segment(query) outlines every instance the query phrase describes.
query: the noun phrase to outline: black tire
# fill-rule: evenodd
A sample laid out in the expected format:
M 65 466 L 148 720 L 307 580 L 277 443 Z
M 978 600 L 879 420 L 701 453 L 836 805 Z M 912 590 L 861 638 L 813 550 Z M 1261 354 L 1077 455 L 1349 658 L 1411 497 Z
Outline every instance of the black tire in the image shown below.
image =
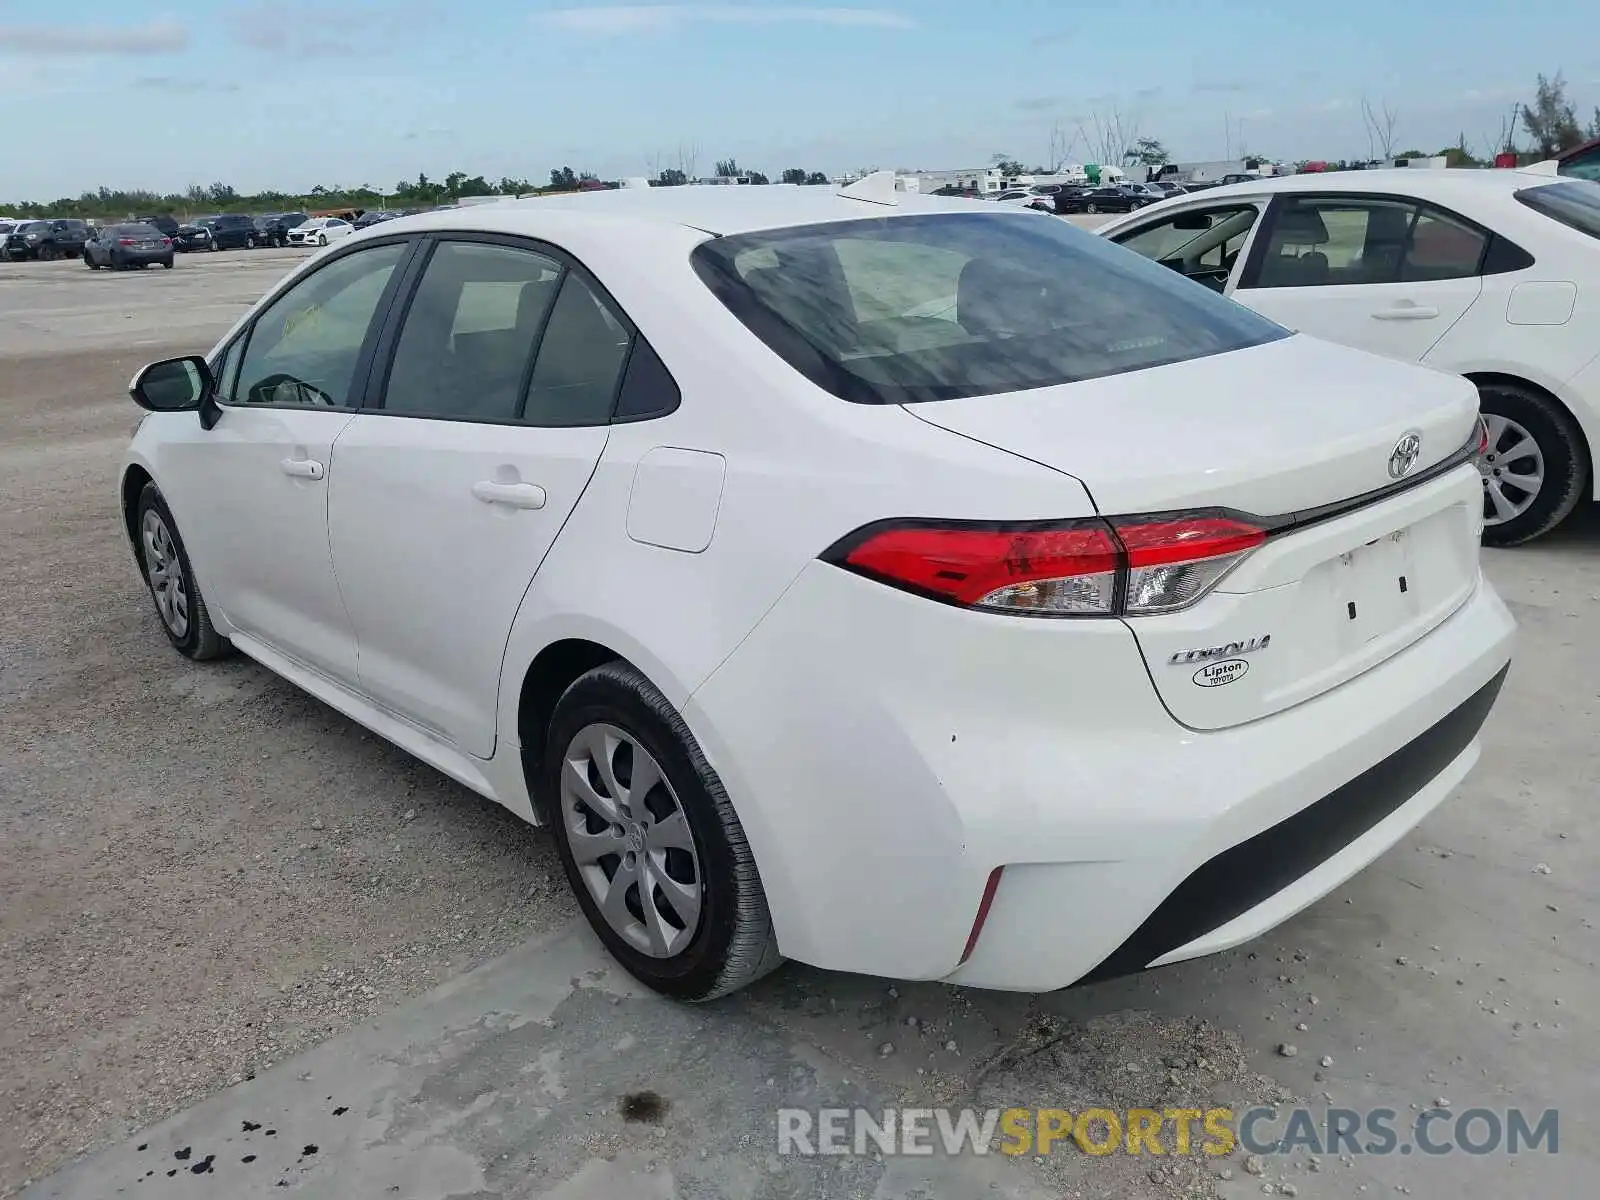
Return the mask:
M 86 250 L 83 255 L 83 260 L 89 269 L 97 271 L 101 269 L 100 263 L 95 262 L 91 254 Z
M 162 261 L 162 265 L 164 269 L 172 269 L 174 265 L 174 260 L 171 256 Z
M 59 255 L 56 247 L 47 245 L 40 248 L 38 252 L 38 260 L 44 262 L 55 261 Z
M 233 651 L 232 644 L 215 629 L 175 522 L 161 494 L 153 482 L 142 490 L 135 512 L 134 535 L 137 556 L 163 631 L 179 653 L 197 662 L 226 656 Z M 188 600 L 188 618 L 182 634 L 175 633 L 164 614 L 151 577 L 143 532 L 147 514 L 155 513 L 169 533 Z
M 1089 203 L 1086 207 L 1085 211 L 1089 214 L 1097 214 L 1099 210 L 1097 205 L 1094 203 Z
M 1527 510 L 1501 523 L 1484 525 L 1483 542 L 1492 546 L 1512 546 L 1531 541 L 1554 529 L 1575 509 L 1587 490 L 1591 467 L 1588 449 L 1581 430 L 1569 412 L 1558 402 L 1544 394 L 1516 384 L 1496 383 L 1479 384 L 1480 410 L 1487 416 L 1501 416 L 1523 427 L 1536 442 L 1544 458 L 1543 482 Z M 1485 516 L 1492 510 L 1485 496 Z M 1493 462 L 1479 465 L 1494 469 Z
M 561 859 L 571 886 L 590 923 L 613 956 L 636 979 L 660 993 L 683 1001 L 708 1001 L 742 988 L 782 963 L 755 861 L 727 794 L 680 715 L 642 673 L 620 660 L 594 668 L 570 685 L 556 705 L 546 737 L 540 781 Z M 701 912 L 690 942 L 672 957 L 656 958 L 639 952 L 611 927 L 594 899 L 575 862 L 561 794 L 561 775 L 570 748 L 579 733 L 598 722 L 614 726 L 636 740 L 658 763 L 687 820 L 699 862 L 701 881 Z

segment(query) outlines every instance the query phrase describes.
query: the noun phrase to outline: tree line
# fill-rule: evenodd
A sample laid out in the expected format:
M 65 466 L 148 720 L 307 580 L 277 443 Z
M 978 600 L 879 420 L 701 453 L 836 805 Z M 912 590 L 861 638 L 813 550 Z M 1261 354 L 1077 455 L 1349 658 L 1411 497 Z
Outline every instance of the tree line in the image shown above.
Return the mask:
M 140 189 L 99 188 L 77 196 L 45 201 L 26 200 L 0 204 L 0 216 L 67 217 L 110 219 L 167 213 L 183 216 L 235 212 L 255 213 L 337 209 L 423 209 L 452 204 L 468 196 L 523 196 L 619 186 L 617 181 L 602 181 L 596 173 L 566 165 L 550 170 L 547 184 L 509 176 L 494 180 L 456 170 L 437 180 L 422 172 L 413 180 L 401 180 L 385 191 L 366 184 L 358 187 L 318 185 L 301 194 L 269 189 L 247 195 L 224 182 L 191 186 L 182 192 L 164 193 Z M 746 171 L 732 158 L 717 162 L 717 175 L 728 178 L 741 178 L 754 185 L 771 182 L 763 172 Z M 793 167 L 782 172 L 782 183 L 828 183 L 826 174 Z M 648 181 L 654 186 L 685 185 L 692 180 L 680 168 L 665 168 Z

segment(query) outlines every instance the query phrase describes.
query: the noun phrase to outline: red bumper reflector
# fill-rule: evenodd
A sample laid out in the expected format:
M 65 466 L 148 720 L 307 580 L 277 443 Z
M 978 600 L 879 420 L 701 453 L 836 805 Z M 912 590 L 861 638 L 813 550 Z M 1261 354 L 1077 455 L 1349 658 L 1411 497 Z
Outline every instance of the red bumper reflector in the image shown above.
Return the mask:
M 958 964 L 963 964 L 969 959 L 975 948 L 991 908 L 1003 871 L 1003 867 L 997 867 L 990 873 L 984 889 L 972 928 Z

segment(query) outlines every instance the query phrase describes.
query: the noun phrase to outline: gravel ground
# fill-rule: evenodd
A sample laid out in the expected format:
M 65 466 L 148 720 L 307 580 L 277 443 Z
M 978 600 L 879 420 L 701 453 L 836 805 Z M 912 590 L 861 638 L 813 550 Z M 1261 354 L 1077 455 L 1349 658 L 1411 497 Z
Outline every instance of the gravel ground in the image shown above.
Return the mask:
M 195 346 L 0 359 L 0 897 L 0 1196 L 79 1152 L 160 1118 L 573 915 L 554 850 L 541 835 L 243 658 L 197 668 L 168 648 L 117 524 L 116 467 L 138 413 L 122 389 L 140 363 Z

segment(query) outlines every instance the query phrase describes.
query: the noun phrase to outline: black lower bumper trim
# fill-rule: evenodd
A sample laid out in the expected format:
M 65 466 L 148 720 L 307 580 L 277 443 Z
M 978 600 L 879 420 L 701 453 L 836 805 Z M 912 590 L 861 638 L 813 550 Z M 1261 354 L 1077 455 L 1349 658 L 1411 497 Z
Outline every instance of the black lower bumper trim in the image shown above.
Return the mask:
M 1188 876 L 1130 937 L 1079 983 L 1093 982 L 1141 971 L 1153 961 L 1223 925 L 1287 887 L 1360 837 L 1410 799 L 1466 749 L 1479 731 L 1497 697 L 1509 668 L 1509 663 L 1479 691 L 1413 741 L 1320 800 L 1279 823 L 1213 857 Z

